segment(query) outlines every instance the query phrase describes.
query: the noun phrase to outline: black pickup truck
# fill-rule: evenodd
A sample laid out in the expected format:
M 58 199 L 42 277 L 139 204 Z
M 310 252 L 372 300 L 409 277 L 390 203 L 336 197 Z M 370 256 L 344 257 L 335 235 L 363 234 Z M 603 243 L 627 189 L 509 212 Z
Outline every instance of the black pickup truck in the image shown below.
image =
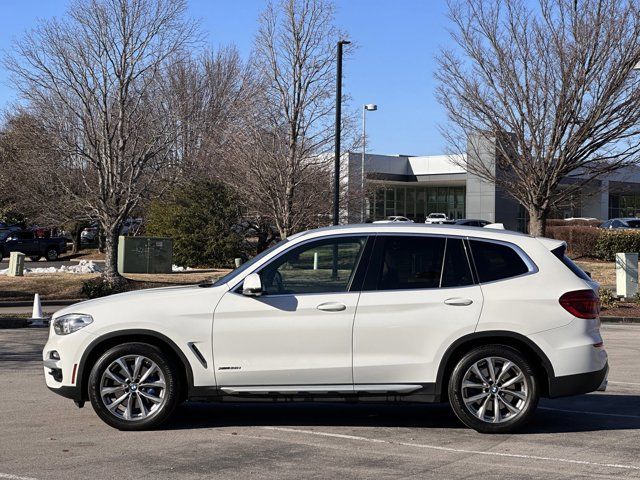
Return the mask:
M 48 261 L 53 261 L 57 260 L 60 254 L 67 252 L 66 240 L 60 237 L 52 238 L 38 238 L 33 232 L 24 230 L 17 230 L 10 228 L 5 229 L 0 229 L 0 260 L 14 251 L 23 253 L 33 261 L 38 261 L 41 257 L 45 257 Z

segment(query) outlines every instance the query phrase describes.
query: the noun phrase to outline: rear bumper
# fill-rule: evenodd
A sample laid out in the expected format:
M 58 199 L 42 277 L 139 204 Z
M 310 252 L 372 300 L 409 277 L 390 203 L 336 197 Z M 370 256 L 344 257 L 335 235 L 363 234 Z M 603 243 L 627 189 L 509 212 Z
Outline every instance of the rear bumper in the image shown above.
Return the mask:
M 553 398 L 583 394 L 592 392 L 598 390 L 602 391 L 604 386 L 606 389 L 606 380 L 609 368 L 607 362 L 604 367 L 600 370 L 584 373 L 549 378 L 549 397 Z

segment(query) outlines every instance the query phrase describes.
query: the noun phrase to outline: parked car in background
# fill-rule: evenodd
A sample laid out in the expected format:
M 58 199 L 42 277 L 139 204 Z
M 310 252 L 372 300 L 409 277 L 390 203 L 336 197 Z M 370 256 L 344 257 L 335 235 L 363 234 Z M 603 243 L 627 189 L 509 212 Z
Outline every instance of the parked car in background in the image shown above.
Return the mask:
M 131 292 L 75 304 L 55 312 L 43 354 L 45 383 L 51 390 L 76 402 L 79 407 L 89 400 L 98 416 L 110 426 L 124 430 L 142 430 L 158 426 L 186 399 L 261 401 L 448 402 L 457 416 L 466 426 L 485 433 L 511 433 L 533 417 L 540 396 L 553 398 L 590 392 L 604 387 L 609 364 L 600 331 L 598 286 L 565 255 L 566 243 L 512 232 L 451 225 L 430 226 L 404 222 L 326 228 L 294 234 L 211 284 Z
M 493 222 L 490 222 L 485 220 L 475 219 L 459 219 L 452 222 L 457 225 L 466 226 L 483 227 Z
M 14 230 L 3 236 L 5 239 L 0 241 L 0 260 L 14 251 L 23 253 L 33 261 L 37 261 L 44 256 L 49 261 L 56 261 L 61 253 L 66 253 L 67 249 L 66 241 L 63 237 L 45 238 L 38 238 L 33 231 L 21 230 Z
M 96 243 L 98 239 L 99 227 L 97 223 L 95 223 L 90 226 L 85 228 L 81 231 L 81 243 Z
M 120 235 L 129 236 L 133 236 L 138 235 L 139 230 L 142 228 L 143 220 L 142 218 L 127 218 L 124 222 L 122 226 L 120 231 Z
M 399 222 L 414 223 L 413 220 L 403 216 L 390 216 L 385 220 L 380 220 L 372 222 L 374 223 L 392 223 Z
M 640 218 L 632 218 L 617 218 L 611 219 L 601 224 L 599 228 L 608 229 L 640 229 Z
M 427 224 L 442 224 L 446 222 L 449 220 L 446 214 L 442 213 L 431 213 L 429 214 L 428 214 L 425 220 L 426 225 Z

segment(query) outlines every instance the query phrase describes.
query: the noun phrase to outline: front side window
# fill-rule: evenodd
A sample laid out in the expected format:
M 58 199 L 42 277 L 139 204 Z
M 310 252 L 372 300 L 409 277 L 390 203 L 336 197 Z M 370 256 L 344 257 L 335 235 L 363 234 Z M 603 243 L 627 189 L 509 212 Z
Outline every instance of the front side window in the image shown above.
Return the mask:
M 476 240 L 470 240 L 471 251 L 480 282 L 489 282 L 508 278 L 524 274 L 529 272 L 529 268 L 519 254 L 512 248 L 506 245 L 492 242 Z
M 348 237 L 333 238 L 310 242 L 291 249 L 267 265 L 259 272 L 264 292 L 268 294 L 298 294 L 344 292 L 348 290 L 366 242 L 366 236 Z

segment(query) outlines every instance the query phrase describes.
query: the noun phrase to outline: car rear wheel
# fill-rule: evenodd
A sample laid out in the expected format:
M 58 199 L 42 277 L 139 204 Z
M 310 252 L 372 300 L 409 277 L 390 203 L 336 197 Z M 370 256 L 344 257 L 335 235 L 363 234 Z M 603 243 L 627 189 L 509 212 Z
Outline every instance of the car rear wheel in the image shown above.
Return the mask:
M 58 250 L 54 248 L 51 248 L 46 251 L 46 257 L 48 261 L 55 261 L 57 260 L 59 255 Z
M 467 353 L 456 365 L 449 381 L 449 401 L 456 415 L 465 425 L 482 433 L 510 433 L 520 428 L 530 420 L 536 409 L 539 397 L 537 380 L 530 362 L 515 349 L 502 345 L 490 345 L 476 348 Z
M 156 427 L 168 418 L 180 401 L 179 375 L 176 365 L 156 347 L 145 343 L 128 343 L 114 347 L 101 356 L 92 369 L 88 387 L 90 400 L 94 409 L 100 418 L 112 427 L 122 430 L 144 430 Z

